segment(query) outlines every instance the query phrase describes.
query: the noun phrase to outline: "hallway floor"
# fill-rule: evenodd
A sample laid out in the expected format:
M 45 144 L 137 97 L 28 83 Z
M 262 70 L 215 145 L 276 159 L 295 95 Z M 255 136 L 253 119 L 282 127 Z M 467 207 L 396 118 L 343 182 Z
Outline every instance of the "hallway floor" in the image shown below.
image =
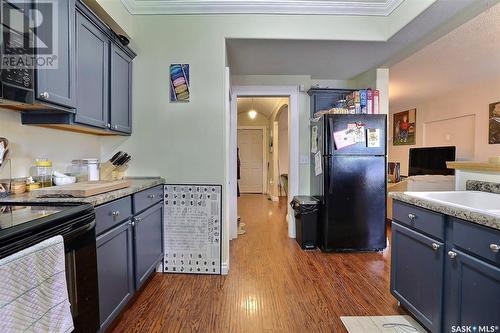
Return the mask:
M 287 203 L 283 200 L 278 203 L 270 201 L 264 195 L 243 195 L 239 199 L 239 214 L 247 232 L 230 243 L 231 266 L 228 276 L 174 275 L 156 273 L 129 309 L 124 312 L 113 332 L 219 332 L 346 332 L 339 316 L 352 315 L 390 315 L 402 313 L 389 291 L 390 253 L 389 248 L 380 253 L 328 254 L 317 251 L 302 251 L 294 240 L 288 238 L 285 217 Z

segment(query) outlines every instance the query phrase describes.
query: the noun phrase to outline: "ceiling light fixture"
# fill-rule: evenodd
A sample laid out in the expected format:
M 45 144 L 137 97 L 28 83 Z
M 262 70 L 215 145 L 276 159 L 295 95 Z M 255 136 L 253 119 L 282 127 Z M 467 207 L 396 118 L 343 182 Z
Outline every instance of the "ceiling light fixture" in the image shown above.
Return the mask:
M 257 113 L 254 108 L 253 97 L 251 101 L 252 103 L 252 107 L 250 111 L 249 110 L 248 114 L 251 119 L 255 119 L 257 115 Z

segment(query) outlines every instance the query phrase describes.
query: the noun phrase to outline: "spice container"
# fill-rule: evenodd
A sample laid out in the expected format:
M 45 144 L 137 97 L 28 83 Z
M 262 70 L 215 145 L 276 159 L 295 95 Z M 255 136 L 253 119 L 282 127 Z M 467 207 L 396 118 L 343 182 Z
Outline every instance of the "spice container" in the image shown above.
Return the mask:
M 99 181 L 99 159 L 89 158 L 87 159 L 72 160 L 72 165 L 70 168 L 70 174 L 76 176 L 78 182 L 87 181 Z
M 35 166 L 31 167 L 30 174 L 32 178 L 35 183 L 39 183 L 41 188 L 48 187 L 52 186 L 52 161 L 45 158 L 39 158 L 35 160 Z

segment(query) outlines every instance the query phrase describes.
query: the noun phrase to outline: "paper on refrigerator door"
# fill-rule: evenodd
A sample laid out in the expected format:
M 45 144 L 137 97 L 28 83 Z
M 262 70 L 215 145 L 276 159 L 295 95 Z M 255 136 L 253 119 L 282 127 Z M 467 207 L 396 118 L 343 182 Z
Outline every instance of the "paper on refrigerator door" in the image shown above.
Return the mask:
M 348 146 L 352 145 L 356 143 L 356 137 L 353 130 L 351 129 L 347 129 L 339 131 L 333 133 L 336 149 L 341 149 Z
M 320 151 L 317 151 L 314 157 L 314 159 L 315 175 L 317 176 L 321 174 L 322 174 L 322 156 Z
M 371 148 L 380 147 L 380 129 L 376 128 L 377 129 L 368 129 L 367 132 L 368 139 L 367 142 L 367 147 Z
M 318 126 L 313 126 L 311 129 L 311 151 L 312 153 L 316 153 L 317 152 L 318 144 Z
M 356 144 L 357 143 L 362 143 L 366 142 L 365 131 L 365 129 L 364 124 L 355 123 L 351 123 L 349 124 L 348 125 L 348 129 L 352 131 L 352 132 L 349 134 L 354 136 Z

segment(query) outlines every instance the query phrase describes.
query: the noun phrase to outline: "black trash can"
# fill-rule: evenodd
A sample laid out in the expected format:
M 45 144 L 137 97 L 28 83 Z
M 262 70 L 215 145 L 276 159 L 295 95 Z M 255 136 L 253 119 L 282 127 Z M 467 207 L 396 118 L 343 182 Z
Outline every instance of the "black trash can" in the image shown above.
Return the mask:
M 317 229 L 319 214 L 319 202 L 316 198 L 309 196 L 295 196 L 290 203 L 291 206 L 294 210 L 296 229 L 296 240 L 302 249 L 316 249 Z

